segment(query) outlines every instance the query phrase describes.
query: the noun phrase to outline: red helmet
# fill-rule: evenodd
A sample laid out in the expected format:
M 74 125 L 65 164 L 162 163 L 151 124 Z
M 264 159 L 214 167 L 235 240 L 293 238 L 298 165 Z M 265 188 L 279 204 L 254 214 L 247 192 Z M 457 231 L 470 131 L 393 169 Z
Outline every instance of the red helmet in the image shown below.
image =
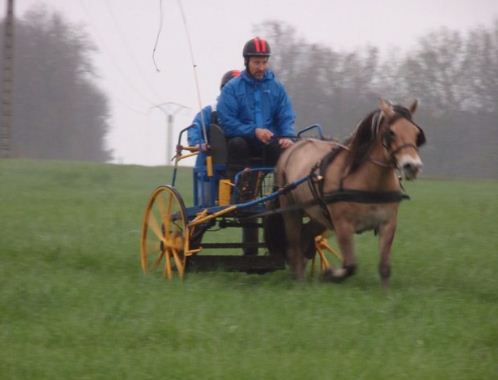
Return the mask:
M 259 37 L 255 37 L 247 42 L 244 46 L 243 51 L 243 56 L 246 60 L 250 57 L 256 56 L 261 57 L 271 57 L 271 49 L 269 43 L 264 39 Z
M 221 90 L 228 82 L 229 81 L 234 78 L 240 76 L 240 71 L 238 70 L 230 70 L 224 74 L 221 80 L 220 89 Z

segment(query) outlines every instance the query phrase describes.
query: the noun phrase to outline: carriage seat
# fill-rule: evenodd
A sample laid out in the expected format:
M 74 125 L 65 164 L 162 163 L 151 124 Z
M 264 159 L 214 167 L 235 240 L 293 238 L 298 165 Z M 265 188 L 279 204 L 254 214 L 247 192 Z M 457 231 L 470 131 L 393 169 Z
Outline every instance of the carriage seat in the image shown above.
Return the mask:
M 197 160 L 193 171 L 194 181 L 194 200 L 196 206 L 207 207 L 216 205 L 218 194 L 220 180 L 226 178 L 226 164 L 228 153 L 228 148 L 225 134 L 219 125 L 215 123 L 211 123 L 208 131 L 208 139 L 211 150 L 211 154 L 214 176 L 208 178 L 206 163 L 205 159 Z M 260 167 L 263 161 L 258 157 L 250 158 L 250 167 Z M 238 185 L 245 187 L 245 181 L 241 181 Z M 248 175 L 251 180 L 252 185 L 252 176 Z M 246 177 L 245 173 L 241 178 Z
M 226 178 L 226 164 L 228 153 L 227 141 L 224 133 L 221 127 L 216 123 L 211 123 L 207 132 L 211 149 L 214 177 L 207 177 L 206 161 L 204 158 L 204 152 L 199 153 L 202 155 L 196 162 L 193 173 L 194 179 L 194 194 L 195 206 L 204 207 L 215 206 L 217 201 L 219 192 L 219 181 Z M 238 179 L 236 189 L 236 200 L 244 201 L 255 197 L 260 190 L 266 194 L 273 191 L 272 176 L 268 176 L 268 187 L 265 179 L 271 171 L 271 167 L 269 171 L 244 171 Z M 316 123 L 298 132 L 299 137 L 312 133 L 318 133 L 320 139 L 323 139 L 322 127 Z M 264 167 L 262 157 L 252 157 L 250 160 L 250 168 L 259 168 Z M 265 182 L 263 191 L 263 182 Z
M 227 143 L 225 135 L 221 127 L 217 124 L 212 123 L 210 127 L 209 132 L 209 140 L 212 151 L 213 164 L 226 164 L 227 156 Z M 251 167 L 261 166 L 264 160 L 260 157 L 249 157 Z
M 226 139 L 223 131 L 219 125 L 214 123 L 210 125 L 209 134 L 209 140 L 210 146 L 212 150 L 212 154 L 213 164 L 220 164 L 225 165 L 227 158 L 227 148 Z

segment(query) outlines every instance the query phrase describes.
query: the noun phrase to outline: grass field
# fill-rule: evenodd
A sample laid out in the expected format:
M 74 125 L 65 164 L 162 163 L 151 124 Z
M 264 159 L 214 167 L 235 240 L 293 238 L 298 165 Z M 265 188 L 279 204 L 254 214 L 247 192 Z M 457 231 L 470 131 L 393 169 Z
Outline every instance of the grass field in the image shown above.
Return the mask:
M 325 284 L 313 279 L 302 285 L 291 282 L 288 270 L 262 275 L 220 272 L 188 274 L 186 281 L 165 282 L 159 275 L 143 276 L 139 266 L 139 234 L 145 203 L 154 186 L 171 181 L 168 169 L 43 161 L 2 160 L 0 166 L 0 379 L 425 379 L 498 379 L 498 181 L 447 181 L 422 179 L 406 186 L 413 200 L 402 203 L 393 254 L 393 273 L 390 294 L 381 292 L 377 271 L 376 242 L 372 234 L 359 235 L 356 240 L 359 268 L 357 275 L 342 284 Z M 179 190 L 190 206 L 190 171 L 186 169 L 180 173 Z

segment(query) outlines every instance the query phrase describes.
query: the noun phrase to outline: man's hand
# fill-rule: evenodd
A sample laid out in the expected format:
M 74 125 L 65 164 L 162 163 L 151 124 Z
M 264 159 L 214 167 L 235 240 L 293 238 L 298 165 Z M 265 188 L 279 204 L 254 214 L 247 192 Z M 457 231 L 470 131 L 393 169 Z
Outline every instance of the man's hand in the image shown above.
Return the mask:
M 286 149 L 293 145 L 293 141 L 290 139 L 286 138 L 282 138 L 280 139 L 279 140 L 279 144 L 282 149 Z
M 198 151 L 202 152 L 206 152 L 209 148 L 209 146 L 207 144 L 203 143 L 202 144 L 198 144 L 194 145 L 194 149 L 195 147 Z
M 273 134 L 270 130 L 262 128 L 256 128 L 255 131 L 256 138 L 265 144 L 266 144 L 270 143 L 273 136 Z

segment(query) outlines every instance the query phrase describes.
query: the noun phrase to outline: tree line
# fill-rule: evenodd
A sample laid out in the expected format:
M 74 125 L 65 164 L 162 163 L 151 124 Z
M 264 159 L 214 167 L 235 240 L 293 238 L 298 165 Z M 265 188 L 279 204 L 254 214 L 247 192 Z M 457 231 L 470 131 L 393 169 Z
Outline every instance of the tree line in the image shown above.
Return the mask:
M 47 12 L 44 8 L 35 8 L 24 15 L 23 19 L 15 19 L 15 38 L 13 104 L 13 117 L 11 131 L 11 155 L 15 157 L 104 161 L 111 159 L 111 153 L 105 146 L 104 138 L 109 128 L 108 121 L 109 113 L 108 100 L 105 94 L 97 87 L 96 73 L 90 57 L 97 50 L 85 33 L 79 28 L 66 22 L 59 14 Z M 4 20 L 0 24 L 0 30 L 4 31 Z M 0 42 L 2 47 L 4 35 L 0 35 Z M 3 76 L 3 67 L 0 71 Z
M 376 107 L 380 96 L 398 103 L 407 104 L 416 97 L 421 103 L 414 120 L 427 132 L 428 144 L 423 148 L 424 172 L 429 176 L 498 178 L 498 19 L 493 25 L 477 27 L 467 32 L 460 32 L 444 28 L 427 34 L 418 41 L 414 48 L 406 52 L 393 50 L 381 56 L 378 48 L 370 46 L 349 51 L 337 51 L 330 47 L 308 42 L 300 37 L 293 26 L 277 21 L 268 21 L 255 26 L 254 32 L 266 37 L 272 44 L 273 53 L 271 63 L 280 80 L 284 83 L 292 99 L 297 116 L 297 123 L 300 127 L 315 123 L 320 123 L 330 137 L 342 139 L 350 134 L 359 120 Z
M 297 116 L 297 124 L 301 127 L 314 123 L 320 123 L 328 136 L 342 140 L 350 134 L 359 120 L 376 107 L 380 96 L 405 105 L 416 97 L 421 103 L 414 120 L 427 132 L 428 144 L 423 148 L 424 172 L 430 176 L 498 178 L 498 50 L 498 19 L 491 25 L 477 27 L 464 33 L 444 28 L 427 34 L 409 51 L 392 51 L 381 55 L 378 48 L 371 46 L 343 51 L 304 40 L 293 26 L 277 21 L 267 21 L 255 26 L 254 32 L 267 38 L 272 44 L 272 66 L 290 94 Z M 91 60 L 96 48 L 81 28 L 70 24 L 56 13 L 49 13 L 43 8 L 36 8 L 15 21 L 15 52 L 13 118 L 11 149 L 15 157 L 88 160 L 105 161 L 111 158 L 111 152 L 106 148 L 104 139 L 108 129 L 109 108 L 107 96 L 97 87 L 97 76 Z M 0 22 L 1 31 L 5 22 Z M 3 34 L 0 41 L 3 46 Z

